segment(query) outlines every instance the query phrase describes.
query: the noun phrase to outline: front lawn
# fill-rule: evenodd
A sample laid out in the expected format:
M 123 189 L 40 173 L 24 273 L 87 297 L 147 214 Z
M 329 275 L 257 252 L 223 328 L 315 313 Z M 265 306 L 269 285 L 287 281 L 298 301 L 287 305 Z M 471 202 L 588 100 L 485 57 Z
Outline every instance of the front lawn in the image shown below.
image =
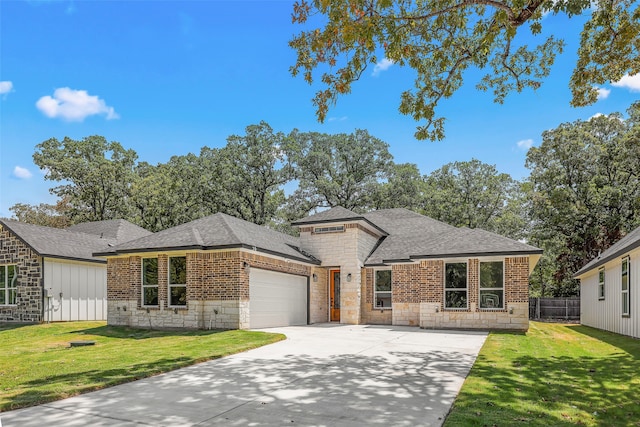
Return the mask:
M 169 371 L 196 363 L 252 349 L 284 339 L 284 335 L 252 331 L 154 331 L 107 326 L 102 322 L 71 322 L 23 326 L 13 325 L 0 325 L 0 412 L 52 401 Z M 96 341 L 94 346 L 69 348 L 69 341 Z
M 489 335 L 445 423 L 445 427 L 460 426 L 576 426 L 640 426 L 640 340 L 577 325 L 531 322 L 528 333 L 493 332 Z

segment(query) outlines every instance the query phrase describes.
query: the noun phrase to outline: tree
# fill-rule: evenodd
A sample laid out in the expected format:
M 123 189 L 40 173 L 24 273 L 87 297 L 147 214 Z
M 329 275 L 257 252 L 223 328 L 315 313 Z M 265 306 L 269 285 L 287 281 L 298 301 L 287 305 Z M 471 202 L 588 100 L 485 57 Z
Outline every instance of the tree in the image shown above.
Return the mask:
M 188 222 L 218 211 L 203 202 L 203 196 L 202 191 L 205 172 L 200 158 L 192 153 L 184 156 L 173 156 L 167 163 L 154 166 L 142 161 L 136 168 L 138 176 L 132 187 L 132 203 L 135 208 L 135 218 L 134 222 L 151 231 L 158 231 Z
M 227 145 L 218 151 L 204 147 L 201 156 L 205 162 L 208 173 L 207 193 L 205 200 L 212 204 L 218 204 L 217 210 L 260 225 L 268 224 L 275 216 L 277 210 L 285 201 L 283 186 L 293 178 L 293 170 L 282 148 L 285 144 L 285 135 L 280 132 L 274 133 L 272 128 L 263 121 L 256 125 L 246 126 L 246 134 L 242 136 L 233 135 L 227 138 Z
M 299 187 L 290 197 L 288 202 L 290 214 L 300 218 L 315 208 L 340 206 L 357 211 L 366 211 L 371 206 L 380 182 L 385 179 L 392 164 L 392 157 L 388 150 L 388 144 L 372 136 L 365 130 L 357 130 L 352 134 L 342 134 L 332 135 L 316 133 L 302 133 L 295 131 L 291 134 L 285 149 L 296 172 Z
M 578 284 L 571 276 L 580 268 L 640 224 L 640 171 L 637 166 L 640 161 L 640 103 L 635 103 L 629 110 L 629 117 L 626 121 L 617 113 L 588 120 L 562 124 L 558 128 L 544 132 L 542 145 L 529 149 L 526 165 L 531 169 L 531 181 L 533 188 L 531 203 L 531 216 L 533 223 L 533 238 L 541 243 L 546 252 L 545 256 L 553 256 L 554 274 L 550 285 L 554 294 L 576 294 Z
M 138 155 L 132 150 L 126 150 L 117 142 L 108 142 L 103 136 L 90 136 L 77 141 L 65 136 L 62 142 L 53 137 L 37 145 L 33 157 L 35 164 L 46 171 L 45 179 L 64 183 L 51 189 L 50 192 L 68 201 L 70 207 L 69 216 L 73 222 L 92 221 L 129 217 L 130 213 L 129 197 L 131 185 L 134 179 L 134 166 Z
M 521 186 L 506 173 L 499 173 L 494 165 L 483 163 L 475 158 L 470 161 L 449 163 L 434 171 L 425 178 L 425 197 L 423 210 L 426 215 L 458 227 L 480 228 L 502 234 L 509 237 L 519 239 L 523 237 L 526 226 L 525 220 L 521 214 L 524 201 Z
M 541 37 L 543 17 L 547 13 L 564 14 L 570 17 L 587 12 L 592 15 L 582 32 L 577 64 L 570 83 L 573 95 L 572 106 L 584 106 L 597 100 L 596 85 L 619 80 L 627 73 L 632 75 L 640 72 L 640 7 L 635 0 L 448 0 L 415 2 L 410 0 L 299 0 L 294 5 L 292 21 L 303 25 L 314 15 L 323 14 L 324 27 L 303 31 L 288 43 L 297 53 L 296 63 L 290 68 L 294 77 L 301 72 L 310 85 L 314 80 L 314 70 L 322 70 L 321 81 L 325 87 L 317 92 L 313 101 L 319 121 L 324 121 L 329 107 L 336 103 L 338 97 L 351 92 L 351 85 L 358 80 L 368 66 L 383 58 L 400 66 L 410 67 L 416 72 L 415 87 L 401 94 L 400 112 L 425 123 L 417 128 L 416 138 L 438 140 L 444 138 L 444 118 L 436 116 L 435 109 L 441 99 L 449 98 L 462 85 L 465 71 L 472 68 L 488 71 L 476 87 L 481 90 L 492 90 L 496 102 L 502 103 L 508 93 L 529 88 L 537 89 L 548 75 L 557 54 L 562 52 L 564 41 L 550 36 L 533 48 L 527 45 L 521 33 L 528 31 L 532 36 Z
M 415 164 L 407 163 L 402 164 L 391 164 L 388 169 L 386 175 L 386 180 L 378 185 L 372 196 L 371 208 L 376 210 L 380 209 L 399 208 L 404 208 L 412 210 L 417 210 L 423 206 L 424 192 L 424 182 L 419 170 Z
M 8 209 L 13 213 L 13 218 L 19 221 L 37 225 L 58 228 L 65 228 L 73 224 L 67 214 L 70 208 L 66 199 L 61 199 L 55 204 L 49 204 L 43 203 L 36 205 L 17 203 Z

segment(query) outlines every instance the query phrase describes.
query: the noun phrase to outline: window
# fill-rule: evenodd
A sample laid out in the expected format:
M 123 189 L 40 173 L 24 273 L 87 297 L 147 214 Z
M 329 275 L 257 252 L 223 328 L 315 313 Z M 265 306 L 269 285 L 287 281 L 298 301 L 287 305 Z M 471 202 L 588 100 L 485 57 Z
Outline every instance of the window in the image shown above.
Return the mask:
M 445 308 L 462 309 L 467 309 L 467 265 L 466 261 L 461 263 L 445 263 Z
M 605 272 L 604 268 L 600 268 L 599 270 L 598 277 L 598 299 L 600 300 L 604 300 L 605 298 Z
M 158 306 L 158 258 L 144 258 L 142 261 L 142 306 Z
M 378 270 L 375 272 L 374 295 L 374 300 L 375 308 L 392 308 L 392 304 L 391 279 L 391 270 Z
M 0 305 L 16 305 L 17 287 L 17 265 L 0 265 Z
M 169 279 L 168 283 L 169 303 L 170 306 L 186 306 L 186 257 L 169 257 Z
M 320 227 L 315 227 L 313 232 L 317 234 L 322 233 L 329 233 L 344 232 L 344 227 L 345 226 L 341 225 L 340 226 Z
M 495 261 L 493 262 L 480 262 L 480 308 L 489 309 L 500 309 L 504 308 L 504 276 L 503 261 Z
M 622 316 L 630 316 L 630 308 L 629 289 L 630 285 L 629 278 L 629 256 L 622 259 L 621 274 L 622 312 Z

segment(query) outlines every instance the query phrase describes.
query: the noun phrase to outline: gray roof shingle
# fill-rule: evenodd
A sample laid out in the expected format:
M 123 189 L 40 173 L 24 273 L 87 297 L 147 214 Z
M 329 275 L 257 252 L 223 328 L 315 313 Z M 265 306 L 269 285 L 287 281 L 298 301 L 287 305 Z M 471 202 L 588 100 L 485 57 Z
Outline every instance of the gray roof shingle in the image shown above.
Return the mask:
M 628 252 L 639 247 L 640 247 L 640 227 L 638 227 L 610 247 L 599 256 L 592 260 L 575 273 L 573 277 L 576 278 L 583 275 L 589 271 L 598 268 L 608 262 L 623 255 Z
M 405 209 L 391 209 L 372 212 L 365 215 L 373 222 L 390 232 L 389 236 L 384 239 L 366 260 L 365 265 L 375 265 L 419 259 L 451 257 L 503 255 L 510 254 L 541 254 L 541 250 L 533 246 L 480 229 L 457 228 L 452 226 Z
M 309 263 L 318 264 L 317 260 L 299 250 L 299 239 L 222 213 L 212 215 L 196 220 L 115 246 L 106 251 L 95 253 L 102 256 L 120 253 L 188 249 L 204 249 L 239 248 L 252 249 L 263 252 Z
M 89 223 L 93 229 L 103 229 L 107 235 L 102 237 L 98 234 L 75 231 L 82 228 L 83 223 L 68 229 L 60 229 L 35 225 L 11 220 L 0 220 L 1 224 L 31 247 L 38 255 L 47 257 L 89 261 L 105 263 L 104 259 L 93 256 L 94 252 L 106 250 L 111 246 L 126 240 L 126 236 L 120 234 L 116 231 L 109 229 L 117 223 L 110 221 L 103 221 L 96 223 Z M 120 223 L 118 228 L 135 230 L 137 234 L 143 233 L 134 229 L 138 227 L 123 220 L 118 220 L 126 223 L 133 227 Z M 119 236 L 120 240 L 114 237 L 107 236 Z M 147 233 L 151 232 L 142 229 Z
M 153 233 L 141 227 L 123 219 L 115 219 L 113 220 L 108 220 L 82 223 L 70 226 L 66 229 L 69 231 L 97 235 L 107 239 L 112 239 L 119 243 L 135 239 L 149 235 Z
M 354 220 L 363 219 L 363 215 L 358 214 L 340 206 L 334 207 L 309 216 L 299 220 L 292 222 L 292 225 L 301 225 L 314 224 L 345 220 Z

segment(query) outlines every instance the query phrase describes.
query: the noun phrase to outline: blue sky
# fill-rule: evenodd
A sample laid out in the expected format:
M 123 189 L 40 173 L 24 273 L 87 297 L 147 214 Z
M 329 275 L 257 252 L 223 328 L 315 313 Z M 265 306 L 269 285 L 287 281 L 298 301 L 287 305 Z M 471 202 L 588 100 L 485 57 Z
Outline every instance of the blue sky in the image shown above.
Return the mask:
M 35 145 L 51 137 L 79 139 L 96 133 L 136 151 L 140 160 L 154 163 L 165 162 L 173 155 L 199 152 L 201 146 L 223 146 L 230 134 L 243 134 L 245 126 L 265 120 L 277 131 L 299 130 L 340 133 L 363 129 L 388 143 L 396 162 L 413 162 L 426 174 L 448 162 L 478 158 L 519 179 L 529 175 L 524 163 L 527 146 L 539 144 L 542 132 L 565 122 L 588 118 L 598 113 L 623 112 L 638 96 L 640 81 L 632 79 L 617 85 L 605 85 L 602 99 L 592 106 L 578 109 L 570 107 L 569 77 L 576 58 L 578 36 L 585 18 L 569 19 L 548 15 L 543 22 L 544 32 L 566 39 L 565 53 L 559 57 L 548 80 L 540 90 L 510 95 L 503 105 L 493 104 L 491 95 L 474 90 L 481 74 L 469 73 L 462 89 L 439 106 L 438 113 L 446 117 L 446 139 L 440 142 L 416 141 L 413 136 L 417 123 L 398 113 L 400 91 L 413 87 L 412 71 L 392 65 L 375 73 L 373 65 L 354 86 L 351 94 L 340 99 L 324 124 L 317 123 L 311 99 L 318 88 L 288 74 L 296 56 L 286 43 L 302 28 L 291 23 L 292 1 L 40 1 L 4 0 L 0 2 L 0 216 L 10 216 L 9 207 L 18 202 L 35 204 L 56 201 L 47 189 L 54 186 L 31 161 Z

